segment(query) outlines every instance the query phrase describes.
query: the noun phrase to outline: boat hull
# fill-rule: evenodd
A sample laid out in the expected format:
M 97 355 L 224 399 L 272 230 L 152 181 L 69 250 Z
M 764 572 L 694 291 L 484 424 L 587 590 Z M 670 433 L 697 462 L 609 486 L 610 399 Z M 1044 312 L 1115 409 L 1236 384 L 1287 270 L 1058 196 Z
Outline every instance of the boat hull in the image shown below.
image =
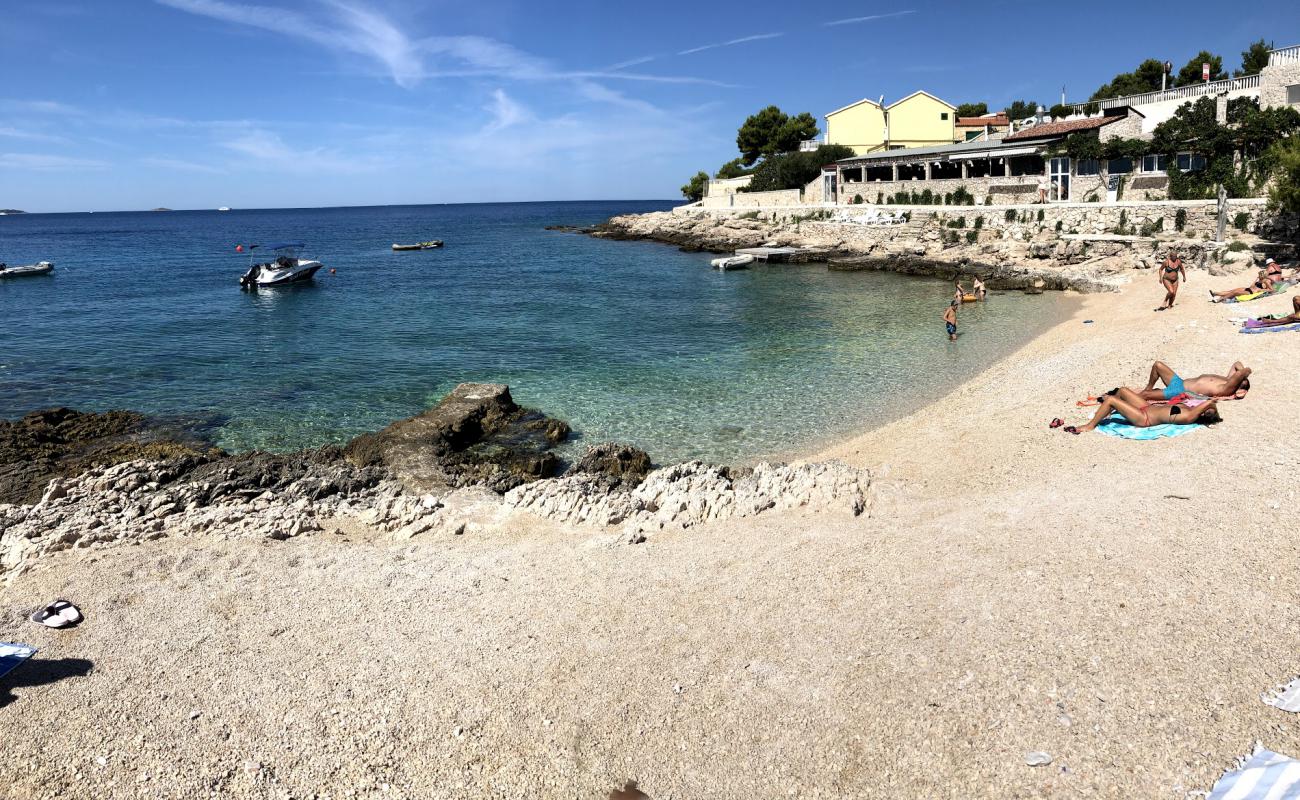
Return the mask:
M 40 262 L 33 265 L 29 265 L 0 269 L 0 279 L 6 278 L 29 277 L 33 276 L 46 275 L 51 273 L 54 265 L 50 262 Z

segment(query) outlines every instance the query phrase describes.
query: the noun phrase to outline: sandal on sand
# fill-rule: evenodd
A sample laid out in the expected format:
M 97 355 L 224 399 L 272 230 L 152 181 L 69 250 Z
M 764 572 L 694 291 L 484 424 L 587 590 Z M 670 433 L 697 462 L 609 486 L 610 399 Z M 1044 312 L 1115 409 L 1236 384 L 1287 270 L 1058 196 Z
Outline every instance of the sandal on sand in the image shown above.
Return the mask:
M 1064 424 L 1063 420 L 1059 418 L 1054 418 L 1049 424 L 1049 428 L 1054 429 L 1060 427 Z
M 33 622 L 53 628 L 63 628 L 75 625 L 83 620 L 80 610 L 68 601 L 59 598 L 53 603 L 32 614 L 30 618 Z
M 1073 426 L 1068 426 L 1064 428 L 1065 432 L 1077 435 L 1081 434 L 1081 432 L 1077 427 Z

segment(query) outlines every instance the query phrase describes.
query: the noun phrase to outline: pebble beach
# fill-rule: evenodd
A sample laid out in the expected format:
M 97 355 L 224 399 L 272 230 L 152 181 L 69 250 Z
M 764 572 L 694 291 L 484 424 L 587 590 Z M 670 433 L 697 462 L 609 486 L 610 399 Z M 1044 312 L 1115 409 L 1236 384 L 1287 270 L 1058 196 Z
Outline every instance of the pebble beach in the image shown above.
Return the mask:
M 726 517 L 572 521 L 572 504 L 455 506 L 468 522 L 409 534 L 342 513 L 284 539 L 207 533 L 51 552 L 28 564 L 1 592 L 0 638 L 37 645 L 41 658 L 0 682 L 8 729 L 0 782 L 12 797 L 602 797 L 632 779 L 651 797 L 1183 797 L 1205 789 L 1257 740 L 1282 753 L 1300 753 L 1300 729 L 1289 715 L 1261 703 L 1260 694 L 1300 674 L 1294 641 L 1297 552 L 1283 538 L 1295 500 L 1295 426 L 1283 409 L 1298 387 L 1289 332 L 1243 337 L 1229 318 L 1282 311 L 1288 296 L 1244 306 L 1212 306 L 1200 296 L 1207 285 L 1230 280 L 1195 271 L 1174 310 L 1153 314 L 1158 292 L 1139 277 L 1120 293 L 1085 295 L 1076 313 L 946 396 L 920 399 L 913 414 L 798 461 L 789 468 L 848 470 L 862 499 L 808 495 L 804 502 Z M 1223 422 L 1178 438 L 1143 442 L 1047 429 L 1050 418 L 1087 421 L 1075 401 L 1117 385 L 1140 385 L 1157 357 L 1187 375 L 1223 371 L 1236 359 L 1255 369 L 1248 398 L 1223 404 Z M 24 613 L 59 595 L 76 601 L 87 621 L 65 632 L 34 627 Z

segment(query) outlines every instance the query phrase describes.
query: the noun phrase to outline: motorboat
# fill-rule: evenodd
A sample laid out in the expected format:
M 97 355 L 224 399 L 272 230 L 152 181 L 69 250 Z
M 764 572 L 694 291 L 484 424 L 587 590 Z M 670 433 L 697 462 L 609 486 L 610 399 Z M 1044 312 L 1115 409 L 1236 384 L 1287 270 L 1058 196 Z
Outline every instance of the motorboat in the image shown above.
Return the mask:
M 276 286 L 309 281 L 323 265 L 318 261 L 297 258 L 297 252 L 306 246 L 300 242 L 291 242 L 268 245 L 249 245 L 250 260 L 254 261 L 240 280 L 240 286 L 244 289 Z M 265 262 L 256 263 L 253 251 L 260 249 L 274 253 L 274 257 Z
M 432 240 L 413 244 L 404 244 L 392 243 L 392 251 L 408 251 L 423 250 L 439 248 L 443 246 L 443 240 Z
M 754 255 L 734 255 L 734 256 L 718 258 L 711 261 L 711 265 L 715 268 L 724 271 L 730 270 L 745 269 L 756 260 Z
M 0 261 L 0 278 L 21 277 L 43 275 L 51 273 L 54 266 L 52 262 L 43 261 L 30 265 L 9 267 Z
M 230 209 L 232 208 L 223 206 L 218 208 L 217 211 L 222 212 L 227 212 L 232 210 Z

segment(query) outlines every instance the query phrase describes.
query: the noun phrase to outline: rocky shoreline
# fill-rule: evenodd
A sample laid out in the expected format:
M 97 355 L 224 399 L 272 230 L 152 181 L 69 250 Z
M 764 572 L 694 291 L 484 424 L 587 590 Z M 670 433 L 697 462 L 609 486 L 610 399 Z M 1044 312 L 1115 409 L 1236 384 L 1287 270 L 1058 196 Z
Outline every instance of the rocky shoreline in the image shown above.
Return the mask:
M 1075 234 L 1042 222 L 1026 211 L 1014 219 L 994 215 L 1002 209 L 946 209 L 913 211 L 910 219 L 902 225 L 870 226 L 838 218 L 828 210 L 811 209 L 804 216 L 789 212 L 707 213 L 658 212 L 618 216 L 588 228 L 560 227 L 552 228 L 612 240 L 651 241 L 676 246 L 685 251 L 727 253 L 749 247 L 794 247 L 804 252 L 788 260 L 796 262 L 824 262 L 834 270 L 874 270 L 943 278 L 978 275 L 993 289 L 1037 291 L 1048 290 L 1119 291 L 1135 271 L 1150 271 L 1160 264 L 1168 247 L 1178 248 L 1189 267 L 1205 269 L 1213 274 L 1230 274 L 1250 265 L 1253 253 L 1227 251 L 1221 244 L 1176 233 L 1144 235 Z M 1133 223 L 1154 226 L 1154 222 L 1134 218 Z M 978 222 L 966 222 L 973 214 Z
M 282 455 L 257 452 L 230 455 L 198 441 L 160 438 L 144 416 L 127 412 L 89 414 L 55 408 L 0 425 L 0 581 L 9 582 L 46 555 L 70 549 L 95 549 L 171 537 L 257 538 L 283 540 L 359 524 L 396 539 L 506 529 L 514 513 L 526 513 L 556 522 L 615 528 L 609 542 L 640 543 L 653 531 L 787 508 L 839 509 L 858 516 L 870 505 L 870 472 L 835 463 L 790 466 L 763 464 L 745 470 L 694 462 L 653 469 L 648 454 L 634 447 L 610 443 L 593 446 L 573 464 L 562 463 L 553 449 L 571 433 L 564 422 L 516 405 L 503 384 L 461 384 L 432 409 L 346 444 Z

